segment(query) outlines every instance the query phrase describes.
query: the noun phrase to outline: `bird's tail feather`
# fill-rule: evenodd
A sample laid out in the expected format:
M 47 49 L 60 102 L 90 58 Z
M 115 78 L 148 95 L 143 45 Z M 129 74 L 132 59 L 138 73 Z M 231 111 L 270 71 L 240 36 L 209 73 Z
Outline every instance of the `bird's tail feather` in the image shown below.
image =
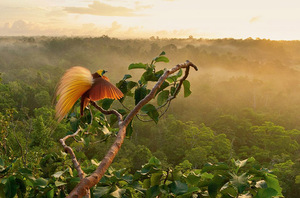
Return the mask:
M 78 66 L 74 67 L 73 67 L 66 71 L 59 84 L 56 94 L 59 98 L 57 103 L 56 106 L 56 116 L 58 119 L 58 121 L 61 121 L 68 112 L 79 98 L 88 90 L 91 88 L 93 81 L 92 75 L 88 69 Z

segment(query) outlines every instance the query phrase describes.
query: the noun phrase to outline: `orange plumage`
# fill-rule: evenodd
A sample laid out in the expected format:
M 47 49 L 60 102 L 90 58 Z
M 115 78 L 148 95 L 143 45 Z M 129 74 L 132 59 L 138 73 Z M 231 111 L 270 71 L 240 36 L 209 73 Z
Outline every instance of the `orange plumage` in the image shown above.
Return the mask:
M 59 98 L 56 107 L 56 116 L 60 122 L 64 117 L 70 110 L 78 99 L 81 97 L 81 106 L 80 111 L 83 116 L 83 110 L 89 103 L 89 101 L 97 101 L 106 98 L 115 99 L 119 99 L 123 97 L 123 93 L 119 89 L 109 82 L 108 78 L 102 75 L 106 72 L 103 70 L 99 70 L 93 74 L 87 69 L 83 67 L 78 66 L 68 69 L 61 79 L 56 94 Z

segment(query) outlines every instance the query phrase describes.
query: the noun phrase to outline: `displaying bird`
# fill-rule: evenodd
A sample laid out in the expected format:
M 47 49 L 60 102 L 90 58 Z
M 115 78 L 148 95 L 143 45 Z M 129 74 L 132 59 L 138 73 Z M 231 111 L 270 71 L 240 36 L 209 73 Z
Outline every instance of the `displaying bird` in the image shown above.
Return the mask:
M 60 96 L 56 105 L 56 116 L 60 122 L 64 117 L 70 110 L 78 99 L 81 97 L 80 113 L 82 117 L 84 108 L 88 105 L 90 101 L 97 101 L 105 98 L 114 99 L 119 99 L 123 97 L 123 93 L 115 86 L 111 83 L 110 83 L 108 77 L 104 76 L 105 70 L 99 70 L 93 74 L 87 69 L 78 65 L 67 70 L 61 79 L 57 89 L 56 96 Z

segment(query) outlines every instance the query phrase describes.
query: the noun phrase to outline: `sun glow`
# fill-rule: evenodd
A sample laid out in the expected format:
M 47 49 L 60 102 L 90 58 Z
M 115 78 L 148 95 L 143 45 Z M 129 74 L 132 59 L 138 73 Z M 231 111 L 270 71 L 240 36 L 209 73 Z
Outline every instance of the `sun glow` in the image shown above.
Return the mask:
M 300 13 L 298 9 L 300 6 L 300 2 L 296 1 L 260 1 L 256 0 L 247 2 L 243 2 L 235 0 L 223 1 L 185 0 L 187 1 L 178 0 L 168 1 L 154 0 L 150 2 L 142 0 L 133 2 L 127 1 L 90 0 L 80 1 L 73 1 L 69 0 L 59 1 L 53 1 L 47 0 L 43 1 L 31 0 L 25 2 L 21 2 L 14 0 L 4 0 L 0 2 L 0 10 L 2 14 L 0 17 L 0 36 L 33 35 L 53 35 L 57 36 L 61 35 L 74 36 L 97 36 L 106 35 L 114 37 L 127 38 L 148 38 L 149 36 L 170 37 L 187 37 L 191 35 L 195 37 L 214 38 L 242 38 L 255 37 L 277 40 L 298 40 L 300 33 Z

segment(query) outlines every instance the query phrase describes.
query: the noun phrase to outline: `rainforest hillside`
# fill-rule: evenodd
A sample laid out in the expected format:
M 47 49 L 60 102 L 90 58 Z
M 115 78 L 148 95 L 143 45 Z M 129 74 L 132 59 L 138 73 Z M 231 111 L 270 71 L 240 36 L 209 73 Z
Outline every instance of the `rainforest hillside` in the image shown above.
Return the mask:
M 157 69 L 169 68 L 190 59 L 200 70 L 189 75 L 192 94 L 186 98 L 181 94 L 172 103 L 169 109 L 158 123 L 134 120 L 133 134 L 127 138 L 112 166 L 117 169 L 126 168 L 131 173 L 137 172 L 153 155 L 160 160 L 163 168 L 175 167 L 185 162 L 190 164 L 190 168 L 200 169 L 207 163 L 229 162 L 233 159 L 244 159 L 254 157 L 257 161 L 276 175 L 282 188 L 283 195 L 287 197 L 296 197 L 300 192 L 300 50 L 300 41 L 277 41 L 249 38 L 244 40 L 228 39 L 196 39 L 192 37 L 185 39 L 161 39 L 154 37 L 147 39 L 134 39 L 122 40 L 104 36 L 94 37 L 0 37 L 0 116 L 1 142 L 0 165 L 12 163 L 31 169 L 36 176 L 48 178 L 63 167 L 62 148 L 58 141 L 72 130 L 72 125 L 66 121 L 58 123 L 54 116 L 55 92 L 59 80 L 65 71 L 72 66 L 84 66 L 93 72 L 100 69 L 108 70 L 107 75 L 112 83 L 117 84 L 128 72 L 128 66 L 132 63 L 150 63 L 152 59 L 163 51 L 169 59 L 169 63 L 157 63 Z M 90 137 L 89 142 L 75 141 L 70 142 L 82 165 L 93 159 L 101 160 L 114 138 Z M 132 79 L 138 79 L 142 71 L 131 70 Z M 130 101 L 124 104 L 130 109 L 133 105 Z M 114 103 L 114 108 L 121 108 L 120 103 Z

